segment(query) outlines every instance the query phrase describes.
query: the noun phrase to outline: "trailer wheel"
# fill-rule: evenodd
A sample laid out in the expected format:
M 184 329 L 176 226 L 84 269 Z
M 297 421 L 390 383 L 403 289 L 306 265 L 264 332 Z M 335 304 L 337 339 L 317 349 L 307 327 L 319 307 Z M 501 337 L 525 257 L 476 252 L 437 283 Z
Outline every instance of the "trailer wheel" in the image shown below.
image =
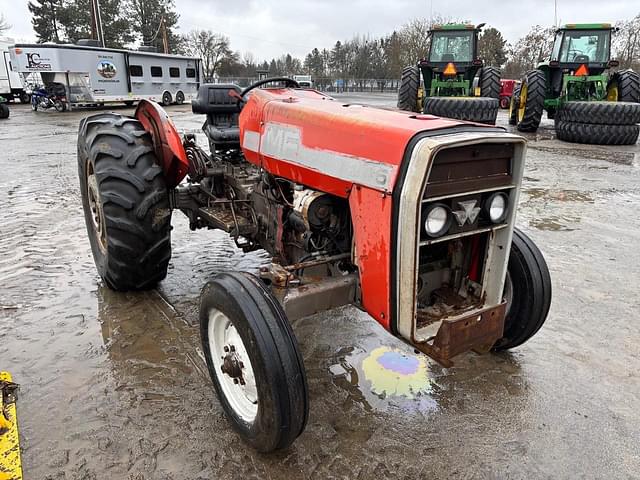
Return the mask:
M 10 110 L 8 106 L 6 104 L 2 103 L 0 105 L 0 119 L 4 119 L 9 118 L 10 114 Z
M 102 113 L 85 118 L 80 123 L 78 139 L 78 171 L 86 226 L 96 267 L 101 278 L 112 289 L 121 291 L 151 289 L 166 276 L 168 264 L 171 256 L 170 222 L 171 214 L 167 187 L 156 157 L 151 137 L 137 120 L 112 113 Z
M 442 117 L 469 121 L 488 124 L 495 124 L 499 108 L 499 102 L 496 98 L 480 97 L 430 97 L 425 99 L 424 110 L 424 114 L 430 114 Z
M 500 84 L 501 73 L 498 68 L 488 66 L 482 68 L 480 71 L 480 96 L 485 97 L 500 99 L 501 82 Z
M 162 96 L 161 106 L 167 106 L 171 104 L 172 102 L 172 98 L 171 94 L 167 91 L 165 91 Z
M 517 130 L 524 132 L 532 132 L 536 131 L 541 121 L 544 108 L 544 104 L 546 88 L 546 78 L 544 73 L 539 70 L 531 70 L 525 74 L 520 87 L 517 106 Z
M 505 284 L 504 297 L 507 302 L 504 335 L 494 346 L 494 350 L 504 350 L 516 347 L 524 343 L 530 338 L 541 328 L 545 321 L 551 304 L 552 290 L 551 280 L 547 265 L 541 252 L 530 238 L 516 228 L 514 232 L 508 264 L 508 270 Z
M 420 69 L 416 66 L 407 66 L 402 71 L 399 89 L 398 91 L 397 108 L 404 111 L 418 112 L 418 94 L 420 83 Z
M 632 145 L 636 144 L 640 133 L 640 126 L 636 125 L 596 124 L 561 121 L 556 119 L 555 124 L 555 129 L 557 138 L 564 141 L 575 143 L 606 145 Z
M 200 332 L 206 363 L 220 402 L 233 427 L 249 445 L 261 452 L 267 452 L 288 447 L 304 430 L 308 415 L 308 390 L 302 358 L 296 340 L 283 310 L 266 286 L 254 276 L 246 273 L 233 272 L 220 274 L 205 286 L 202 292 L 200 307 Z
M 181 105 L 184 103 L 185 99 L 184 93 L 182 91 L 178 91 L 176 94 L 176 103 L 177 105 Z

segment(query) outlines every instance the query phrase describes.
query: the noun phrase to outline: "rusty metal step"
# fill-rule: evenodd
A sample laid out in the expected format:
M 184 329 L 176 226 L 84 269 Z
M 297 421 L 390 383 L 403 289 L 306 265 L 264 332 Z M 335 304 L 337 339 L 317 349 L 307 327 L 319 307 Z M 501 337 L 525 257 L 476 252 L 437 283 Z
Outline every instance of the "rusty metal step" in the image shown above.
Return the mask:
M 255 232 L 255 225 L 247 218 L 239 214 L 238 208 L 236 211 L 236 216 L 234 222 L 234 215 L 226 203 L 225 205 L 202 207 L 199 210 L 201 217 L 214 228 L 218 228 L 230 233 L 235 233 L 237 220 L 238 235 L 246 235 Z

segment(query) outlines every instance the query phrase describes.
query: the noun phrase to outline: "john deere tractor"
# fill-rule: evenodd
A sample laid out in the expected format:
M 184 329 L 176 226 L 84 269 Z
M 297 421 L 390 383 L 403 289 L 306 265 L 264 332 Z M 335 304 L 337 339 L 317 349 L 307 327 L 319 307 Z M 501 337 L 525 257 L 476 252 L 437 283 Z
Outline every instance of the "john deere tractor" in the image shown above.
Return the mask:
M 438 116 L 485 123 L 494 125 L 499 107 L 500 81 L 500 69 L 485 65 L 478 55 L 478 36 L 485 23 L 477 26 L 466 24 L 447 24 L 434 26 L 430 31 L 430 45 L 427 57 L 419 61 L 417 65 L 405 67 L 402 72 L 397 107 L 403 110 L 421 112 Z M 421 73 L 424 87 L 421 87 Z
M 611 58 L 611 38 L 616 29 L 609 24 L 567 24 L 557 30 L 550 59 L 525 74 L 520 85 L 514 92 L 510 107 L 510 122 L 523 132 L 532 132 L 537 130 L 545 110 L 549 119 L 554 119 L 557 138 L 567 141 L 580 143 L 625 145 L 636 143 L 640 129 L 640 76 L 632 70 L 612 71 L 619 63 Z
M 9 117 L 10 113 L 10 112 L 9 108 L 7 104 L 7 100 L 4 97 L 0 96 L 0 119 L 5 119 Z

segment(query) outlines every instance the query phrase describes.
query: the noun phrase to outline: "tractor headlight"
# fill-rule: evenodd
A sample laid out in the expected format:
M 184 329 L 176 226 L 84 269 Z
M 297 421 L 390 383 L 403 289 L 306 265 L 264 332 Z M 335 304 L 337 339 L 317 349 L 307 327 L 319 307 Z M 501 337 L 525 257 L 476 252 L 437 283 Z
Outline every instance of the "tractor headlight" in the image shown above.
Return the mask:
M 489 197 L 485 203 L 485 213 L 486 215 L 492 223 L 500 223 L 504 221 L 507 215 L 508 209 L 508 200 L 507 196 L 503 193 L 495 193 Z
M 427 234 L 431 237 L 435 238 L 444 235 L 449 229 L 452 217 L 451 218 L 450 210 L 446 205 L 437 203 L 425 207 L 424 222 L 424 227 Z

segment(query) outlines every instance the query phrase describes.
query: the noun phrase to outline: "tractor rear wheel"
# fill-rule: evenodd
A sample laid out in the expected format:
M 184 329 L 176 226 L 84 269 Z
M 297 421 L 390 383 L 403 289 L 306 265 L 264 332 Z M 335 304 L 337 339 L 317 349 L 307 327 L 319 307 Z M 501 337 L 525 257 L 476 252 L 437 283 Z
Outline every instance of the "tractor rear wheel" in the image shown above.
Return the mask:
M 610 101 L 640 103 L 640 75 L 632 70 L 628 69 L 619 72 L 614 75 L 607 88 L 607 99 Z
M 620 101 L 616 102 L 606 101 L 572 101 L 563 103 L 557 113 L 556 117 L 558 121 L 585 123 L 593 124 L 614 125 L 634 125 L 640 122 L 640 103 L 624 102 Z
M 403 69 L 402 72 L 398 94 L 397 107 L 402 110 L 414 112 L 418 112 L 418 92 L 420 84 L 420 69 L 416 66 L 408 66 Z
M 480 97 L 430 97 L 425 99 L 424 113 L 447 118 L 469 121 L 488 124 L 495 124 L 499 108 L 499 102 L 496 98 Z
M 520 86 L 518 84 L 514 89 L 510 100 L 509 109 L 509 125 L 517 125 L 517 117 L 519 101 L 520 90 Z
M 605 145 L 632 145 L 636 144 L 640 131 L 640 125 L 634 125 L 600 124 L 563 121 L 556 119 L 555 124 L 555 129 L 557 138 L 568 142 Z
M 2 103 L 0 105 L 0 119 L 4 119 L 9 118 L 10 114 L 10 110 L 8 106 L 6 104 Z
M 539 70 L 531 70 L 523 77 L 518 96 L 516 125 L 518 130 L 524 132 L 532 132 L 536 131 L 541 121 L 544 108 L 544 104 L 546 88 L 546 78 L 543 72 Z
M 202 291 L 200 309 L 200 330 L 203 350 L 208 370 L 221 404 L 233 427 L 248 444 L 263 453 L 288 447 L 304 430 L 308 416 L 308 390 L 302 357 L 299 351 L 295 337 L 282 308 L 268 288 L 256 277 L 247 273 L 232 272 L 217 275 Z
M 530 238 L 519 230 L 515 228 L 508 263 L 508 270 L 504 290 L 504 297 L 507 303 L 504 331 L 504 336 L 494 345 L 493 350 L 504 350 L 516 347 L 524 343 L 530 338 L 541 328 L 545 321 L 551 304 L 552 290 L 551 280 L 547 265 L 541 252 Z
M 498 99 L 500 98 L 501 84 L 500 80 L 501 76 L 501 71 L 497 68 L 489 66 L 481 68 L 480 72 L 480 96 Z
M 83 119 L 80 124 L 78 139 L 78 167 L 81 192 L 87 230 L 95 263 L 100 276 L 111 289 L 122 291 L 151 289 L 165 277 L 171 254 L 170 224 L 171 212 L 167 187 L 155 153 L 151 136 L 137 120 L 112 113 L 103 113 Z

